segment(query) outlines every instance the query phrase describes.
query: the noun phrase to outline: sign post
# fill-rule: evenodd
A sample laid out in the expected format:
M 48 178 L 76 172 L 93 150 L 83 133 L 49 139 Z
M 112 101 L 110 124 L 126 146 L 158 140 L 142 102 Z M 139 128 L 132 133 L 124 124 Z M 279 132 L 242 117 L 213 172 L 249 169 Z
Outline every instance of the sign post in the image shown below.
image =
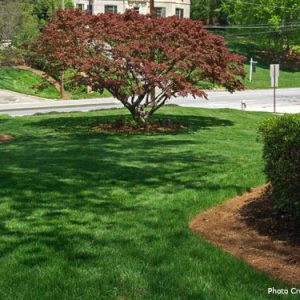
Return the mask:
M 249 80 L 251 83 L 252 79 L 252 73 L 253 71 L 252 66 L 253 60 L 251 57 L 250 63 L 250 67 Z
M 279 64 L 271 64 L 270 67 L 271 85 L 272 88 L 273 86 L 273 110 L 275 114 L 276 112 L 276 87 L 278 87 L 279 78 L 280 66 Z
M 256 67 L 257 61 L 254 61 L 252 57 L 250 60 L 250 68 L 249 81 L 252 82 L 253 73 L 257 72 L 256 71 Z

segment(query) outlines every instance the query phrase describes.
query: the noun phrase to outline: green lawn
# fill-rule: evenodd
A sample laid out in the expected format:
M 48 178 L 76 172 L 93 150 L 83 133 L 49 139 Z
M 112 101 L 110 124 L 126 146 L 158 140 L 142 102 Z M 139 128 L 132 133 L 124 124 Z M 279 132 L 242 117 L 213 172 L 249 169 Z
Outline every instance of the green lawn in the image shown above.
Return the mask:
M 103 97 L 112 97 L 112 96 L 109 91 L 105 90 L 104 90 L 103 94 L 96 92 L 87 93 L 81 89 L 76 89 L 70 92 L 72 92 L 72 99 L 74 100 L 83 99 L 87 99 Z
M 50 85 L 46 88 L 42 90 L 38 90 L 37 86 L 44 82 L 42 77 L 31 72 L 26 70 L 20 70 L 12 68 L 6 67 L 0 67 L 0 89 L 5 89 L 25 94 L 48 98 L 52 99 L 56 99 L 60 97 L 59 93 L 54 86 Z
M 44 82 L 45 83 L 42 77 L 33 73 L 29 71 L 25 70 L 16 69 L 8 67 L 0 67 L 0 89 L 5 89 L 29 95 L 32 95 L 52 99 L 60 99 L 60 94 L 53 85 L 49 84 L 45 89 L 40 90 L 36 87 Z M 80 99 L 92 98 L 103 97 L 110 97 L 111 95 L 106 89 L 103 94 L 97 93 L 86 93 L 85 89 L 81 89 L 77 88 L 79 89 L 67 90 L 72 94 L 71 98 L 75 100 Z
M 246 65 L 247 77 L 245 83 L 248 89 L 266 89 L 271 88 L 271 86 L 270 69 L 266 67 L 260 67 L 258 66 L 255 73 L 253 73 L 253 79 L 251 83 L 249 81 L 249 65 Z M 300 86 L 300 72 L 282 70 L 280 71 L 279 82 L 279 88 L 299 88 Z
M 287 287 L 253 270 L 243 262 L 225 253 L 191 232 L 188 227 L 189 220 L 198 213 L 264 182 L 263 167 L 261 156 L 262 146 L 256 141 L 257 123 L 269 115 L 265 113 L 255 113 L 227 110 L 214 110 L 168 107 L 161 110 L 157 117 L 162 118 L 167 117 L 190 126 L 188 130 L 171 134 L 124 135 L 95 133 L 90 130 L 91 126 L 114 119 L 126 111 L 122 110 L 108 110 L 99 112 L 39 115 L 30 117 L 0 117 L 0 132 L 18 136 L 14 142 L 0 145 L 0 254 L 0 299 L 6 299 L 210 299 L 274 299 L 266 294 L 268 287 Z

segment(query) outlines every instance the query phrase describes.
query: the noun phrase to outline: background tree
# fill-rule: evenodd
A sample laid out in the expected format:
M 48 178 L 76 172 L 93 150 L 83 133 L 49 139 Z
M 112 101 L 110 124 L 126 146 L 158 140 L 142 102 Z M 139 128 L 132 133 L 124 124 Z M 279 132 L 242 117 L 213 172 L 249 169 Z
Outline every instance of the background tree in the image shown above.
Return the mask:
M 27 3 L 20 1 L 14 1 L 4 0 L 0 2 L 0 56 L 1 64 L 17 63 L 22 60 L 21 49 L 20 49 L 23 44 L 33 41 L 37 36 L 39 32 L 38 23 L 37 19 L 32 13 L 32 6 Z
M 288 52 L 292 46 L 300 44 L 300 4 L 299 0 L 258 0 L 250 4 L 247 2 L 239 0 L 231 1 L 225 1 L 223 0 L 222 9 L 228 16 L 228 22 L 231 24 L 262 24 L 268 26 L 259 30 L 252 29 L 252 32 L 257 34 L 260 31 L 265 34 L 260 35 L 260 40 L 263 41 L 265 48 L 274 51 L 278 54 L 283 54 L 283 52 Z
M 222 0 L 192 0 L 191 5 L 191 17 L 194 19 L 203 20 L 207 25 L 226 24 L 227 24 L 227 16 L 222 9 Z
M 33 8 L 33 13 L 38 17 L 41 28 L 42 27 L 44 26 L 46 21 L 49 20 L 54 13 L 61 8 L 61 6 L 62 0 L 23 0 L 26 2 L 31 4 Z M 72 8 L 74 7 L 73 2 L 72 0 L 65 0 L 65 7 L 68 8 Z
M 145 126 L 151 116 L 173 96 L 185 96 L 189 94 L 201 97 L 206 97 L 205 92 L 195 86 L 200 81 L 209 81 L 225 87 L 230 91 L 244 88 L 238 77 L 244 76 L 242 57 L 231 53 L 226 49 L 223 37 L 213 35 L 203 28 L 202 22 L 174 17 L 164 18 L 150 18 L 132 11 L 127 11 L 123 14 L 101 14 L 97 16 L 92 16 L 84 12 L 71 10 L 58 13 L 46 26 L 35 49 L 37 56 L 48 61 L 51 65 L 60 71 L 67 67 L 73 67 L 76 71 L 76 83 L 90 85 L 93 90 L 102 93 L 105 88 L 124 105 L 138 124 Z M 155 87 L 158 91 L 155 98 L 151 98 L 151 91 Z

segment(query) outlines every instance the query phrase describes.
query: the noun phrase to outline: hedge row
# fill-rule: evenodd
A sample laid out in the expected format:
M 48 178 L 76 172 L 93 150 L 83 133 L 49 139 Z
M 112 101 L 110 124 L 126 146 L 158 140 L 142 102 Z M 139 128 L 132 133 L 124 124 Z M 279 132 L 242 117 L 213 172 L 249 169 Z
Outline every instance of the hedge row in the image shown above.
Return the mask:
M 276 210 L 287 212 L 296 217 L 300 217 L 300 114 L 296 115 L 286 115 L 279 117 L 273 117 L 263 122 L 259 128 L 260 135 L 264 143 L 263 155 L 265 162 L 265 172 L 267 179 L 271 182 L 273 194 L 276 200 Z

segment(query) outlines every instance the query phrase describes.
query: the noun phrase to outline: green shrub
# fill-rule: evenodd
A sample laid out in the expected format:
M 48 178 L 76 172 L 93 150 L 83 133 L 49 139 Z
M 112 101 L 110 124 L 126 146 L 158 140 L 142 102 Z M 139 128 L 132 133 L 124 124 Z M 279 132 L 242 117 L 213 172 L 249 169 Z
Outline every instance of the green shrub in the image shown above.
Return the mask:
M 272 186 L 273 194 L 276 200 L 276 210 L 287 212 L 296 217 L 300 217 L 300 114 L 296 115 L 285 115 L 281 117 L 274 117 L 265 121 L 261 124 L 259 129 L 260 135 L 264 143 L 264 147 L 263 156 L 265 160 L 265 173 Z

